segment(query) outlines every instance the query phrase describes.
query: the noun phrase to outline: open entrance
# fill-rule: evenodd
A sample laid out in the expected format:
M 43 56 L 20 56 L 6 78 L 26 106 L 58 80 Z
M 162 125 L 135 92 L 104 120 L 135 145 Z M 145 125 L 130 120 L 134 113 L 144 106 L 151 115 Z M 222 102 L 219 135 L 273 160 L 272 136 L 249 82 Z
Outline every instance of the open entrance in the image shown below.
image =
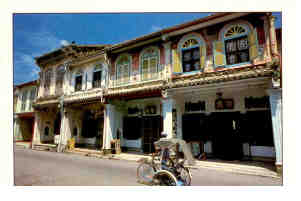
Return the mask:
M 59 135 L 60 134 L 61 120 L 61 114 L 62 113 L 58 112 L 55 119 L 54 124 L 54 133 L 55 135 Z
M 212 144 L 212 153 L 213 157 L 228 160 L 236 160 L 241 159 L 243 155 L 241 138 L 239 134 L 240 125 L 239 124 L 240 112 L 218 112 L 208 115 L 203 113 L 197 114 L 187 114 L 183 115 L 183 139 L 187 142 L 192 144 L 192 151 L 195 157 L 199 157 L 204 151 L 204 144 L 210 140 Z
M 102 115 L 97 115 L 97 114 L 90 111 L 91 110 L 86 110 L 83 115 L 82 126 L 81 138 L 79 142 L 76 146 L 78 147 L 96 149 L 101 149 L 102 145 L 103 133 L 103 124 L 104 120 Z M 74 126 L 73 131 L 73 136 L 77 136 L 78 128 Z
M 143 142 L 143 152 L 146 153 L 151 153 L 155 152 L 154 143 L 156 141 L 160 138 L 160 124 L 161 120 L 160 116 L 157 116 L 153 117 L 144 117 L 142 121 Z
M 20 125 L 18 132 L 17 130 L 16 137 L 16 141 L 20 141 L 31 142 L 32 140 L 33 131 L 34 119 L 29 117 L 23 117 L 22 119 L 21 117 L 19 121 Z
M 138 142 L 141 138 L 141 145 L 140 149 L 145 153 L 152 153 L 155 151 L 154 146 L 154 142 L 158 140 L 160 138 L 160 134 L 162 130 L 162 120 L 161 116 L 146 116 L 144 117 L 126 117 L 124 118 L 123 129 L 124 131 L 123 136 L 126 141 L 132 141 L 130 142 L 136 141 Z
M 240 134 L 240 112 L 219 112 L 210 114 L 210 129 L 212 133 L 212 147 L 213 155 L 217 158 L 228 160 L 239 160 L 243 158 L 242 140 Z

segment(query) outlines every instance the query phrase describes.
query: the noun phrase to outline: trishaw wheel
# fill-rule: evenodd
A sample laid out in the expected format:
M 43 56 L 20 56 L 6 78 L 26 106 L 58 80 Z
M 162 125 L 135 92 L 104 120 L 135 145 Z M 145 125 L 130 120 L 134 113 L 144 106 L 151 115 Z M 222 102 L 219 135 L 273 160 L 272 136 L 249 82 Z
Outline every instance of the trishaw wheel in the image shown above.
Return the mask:
M 174 177 L 172 173 L 162 170 L 164 171 L 162 171 L 158 173 L 154 176 L 155 185 L 164 186 L 175 186 L 177 185 L 177 181 L 175 177 Z
M 183 181 L 187 187 L 188 186 L 191 185 L 191 180 L 192 178 L 189 168 L 185 167 L 182 167 L 180 171 L 180 176 Z

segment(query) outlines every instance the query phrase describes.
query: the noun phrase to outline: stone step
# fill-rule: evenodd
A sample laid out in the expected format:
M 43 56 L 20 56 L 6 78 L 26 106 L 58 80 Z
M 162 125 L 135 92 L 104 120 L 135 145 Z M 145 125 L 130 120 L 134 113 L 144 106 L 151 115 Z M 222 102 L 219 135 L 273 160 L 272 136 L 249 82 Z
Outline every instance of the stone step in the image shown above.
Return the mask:
M 57 150 L 57 149 L 56 145 L 48 144 L 34 144 L 33 147 L 34 150 L 47 151 L 51 151 L 56 152 Z

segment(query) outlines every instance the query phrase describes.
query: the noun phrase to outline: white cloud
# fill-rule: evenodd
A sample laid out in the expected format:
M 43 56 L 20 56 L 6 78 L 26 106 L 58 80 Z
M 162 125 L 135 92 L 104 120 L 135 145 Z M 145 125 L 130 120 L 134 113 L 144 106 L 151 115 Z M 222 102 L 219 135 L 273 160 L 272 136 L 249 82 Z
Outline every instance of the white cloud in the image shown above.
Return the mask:
M 70 44 L 67 40 L 61 40 L 60 43 L 61 45 L 66 46 Z
M 44 54 L 45 53 L 61 47 L 62 45 L 62 41 L 66 41 L 67 42 L 66 40 L 62 40 L 58 38 L 49 32 L 43 31 L 42 32 L 38 32 L 28 35 L 28 41 L 31 41 L 32 43 L 36 48 L 42 50 Z
M 14 53 L 15 79 L 21 82 L 33 80 L 39 78 L 38 74 L 40 71 L 39 67 L 35 63 L 34 57 L 38 57 L 46 53 L 54 50 L 66 45 L 69 45 L 69 42 L 66 40 L 57 38 L 56 36 L 47 31 L 41 31 L 33 33 L 25 32 L 22 33 L 25 43 L 30 44 L 31 48 L 23 49 L 16 49 Z
M 29 79 L 32 80 L 32 79 L 36 79 L 38 78 L 38 74 L 40 71 L 40 70 L 35 63 L 34 57 L 33 55 L 25 54 L 21 52 L 16 52 L 15 55 L 14 63 L 16 68 L 17 74 L 21 73 Z
M 162 27 L 154 25 L 152 25 L 151 28 L 151 32 L 153 32 L 158 31 L 162 29 Z

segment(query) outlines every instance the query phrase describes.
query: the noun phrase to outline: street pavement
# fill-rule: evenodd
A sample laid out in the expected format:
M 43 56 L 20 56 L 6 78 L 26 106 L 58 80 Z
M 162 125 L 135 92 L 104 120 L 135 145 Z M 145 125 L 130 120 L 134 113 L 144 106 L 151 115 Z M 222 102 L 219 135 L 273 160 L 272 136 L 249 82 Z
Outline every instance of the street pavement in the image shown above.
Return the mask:
M 136 175 L 137 162 L 132 161 L 105 159 L 67 153 L 62 153 L 32 150 L 15 147 L 14 154 L 14 183 L 18 186 L 145 186 L 137 182 Z M 278 186 L 282 185 L 282 180 L 278 178 L 265 177 L 250 175 L 244 175 L 228 172 L 204 168 L 200 168 L 198 169 L 191 169 L 192 177 L 192 186 Z

